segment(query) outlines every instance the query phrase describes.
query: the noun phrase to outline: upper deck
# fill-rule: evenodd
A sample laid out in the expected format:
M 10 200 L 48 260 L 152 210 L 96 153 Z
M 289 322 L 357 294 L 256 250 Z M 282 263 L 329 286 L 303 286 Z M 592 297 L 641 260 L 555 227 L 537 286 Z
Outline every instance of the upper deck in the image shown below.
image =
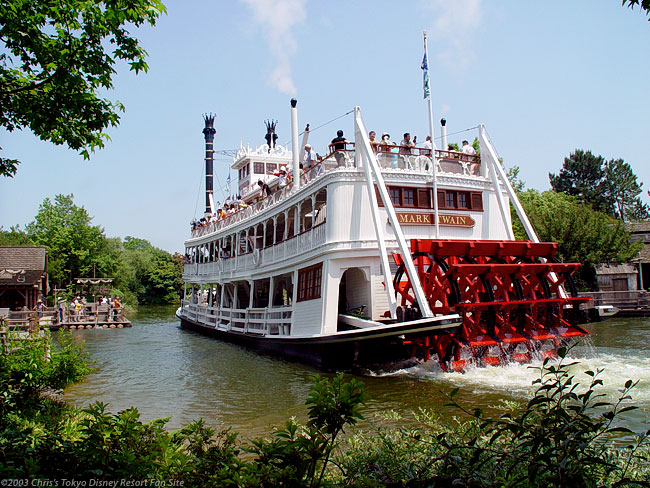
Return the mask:
M 239 178 L 239 193 L 243 204 L 233 211 L 221 215 L 217 214 L 203 219 L 191 230 L 191 237 L 185 244 L 201 241 L 201 237 L 227 230 L 256 217 L 268 209 L 280 205 L 295 193 L 294 185 L 290 177 L 285 180 L 278 176 L 278 171 L 285 168 L 291 173 L 292 153 L 283 146 L 277 146 L 269 151 L 269 146 L 265 144 L 254 149 L 249 146 L 240 148 L 233 160 L 232 168 L 238 170 Z M 431 149 L 393 145 L 376 144 L 372 146 L 387 181 L 396 182 L 402 180 L 409 182 L 425 181 L 433 177 L 433 165 L 431 157 Z M 480 156 L 454 151 L 435 150 L 437 165 L 437 176 L 440 182 L 457 185 L 474 180 L 485 183 L 487 171 L 481 164 Z M 300 178 L 300 190 L 318 180 L 324 180 L 326 176 L 335 173 L 363 172 L 357 165 L 355 158 L 355 142 L 344 143 L 344 149 L 335 150 L 332 143 L 329 147 L 329 153 L 315 165 L 302 171 Z M 268 184 L 273 192 L 271 196 L 263 198 L 257 184 L 260 180 Z

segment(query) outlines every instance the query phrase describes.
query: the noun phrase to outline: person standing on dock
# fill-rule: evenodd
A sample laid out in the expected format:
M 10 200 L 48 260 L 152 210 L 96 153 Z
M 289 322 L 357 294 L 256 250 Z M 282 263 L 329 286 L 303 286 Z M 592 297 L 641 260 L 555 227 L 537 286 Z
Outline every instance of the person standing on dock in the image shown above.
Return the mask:
M 113 321 L 118 321 L 119 310 L 120 310 L 121 305 L 119 297 L 116 296 L 113 302 Z
M 57 308 L 59 320 L 60 323 L 64 321 L 64 311 L 66 307 L 66 304 L 64 299 L 60 298 L 57 303 Z

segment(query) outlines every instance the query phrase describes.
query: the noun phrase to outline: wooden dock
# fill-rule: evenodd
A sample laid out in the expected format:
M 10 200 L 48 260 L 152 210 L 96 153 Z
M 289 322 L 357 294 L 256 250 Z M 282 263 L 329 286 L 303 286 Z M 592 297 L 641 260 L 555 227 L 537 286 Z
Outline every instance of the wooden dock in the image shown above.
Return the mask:
M 29 327 L 30 321 L 37 320 L 40 328 L 47 328 L 51 330 L 66 329 L 74 330 L 108 328 L 123 328 L 132 326 L 131 322 L 124 316 L 124 307 L 113 309 L 98 307 L 93 304 L 88 304 L 77 314 L 71 315 L 68 310 L 64 310 L 62 316 L 56 308 L 47 308 L 42 311 L 7 311 L 3 309 L 4 313 L 0 313 L 9 329 L 25 329 Z
M 589 292 L 581 292 L 579 296 L 588 296 L 594 299 L 587 303 L 587 308 L 593 308 L 604 305 L 610 305 L 619 309 L 616 317 L 645 317 L 650 316 L 650 293 L 644 290 L 629 290 L 625 291 L 611 291 Z

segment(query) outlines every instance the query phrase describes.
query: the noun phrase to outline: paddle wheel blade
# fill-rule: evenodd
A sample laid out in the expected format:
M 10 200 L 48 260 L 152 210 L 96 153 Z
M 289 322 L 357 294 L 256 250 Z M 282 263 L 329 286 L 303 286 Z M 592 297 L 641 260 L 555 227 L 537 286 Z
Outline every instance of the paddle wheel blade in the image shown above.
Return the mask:
M 428 359 L 430 352 L 434 354 L 445 371 L 462 371 L 470 365 L 490 366 L 513 362 L 528 362 L 535 358 L 554 357 L 559 347 L 569 339 L 584 336 L 589 333 L 578 324 L 587 320 L 580 306 L 591 298 L 579 297 L 571 276 L 579 267 L 580 263 L 562 263 L 556 261 L 557 243 L 536 243 L 528 241 L 501 241 L 412 239 L 411 244 L 412 258 L 429 305 L 434 314 L 460 314 L 463 319 L 462 327 L 450 332 L 421 340 L 414 349 L 419 356 Z M 397 269 L 393 282 L 398 302 L 398 320 L 407 317 L 417 317 L 419 307 L 402 256 L 393 254 Z

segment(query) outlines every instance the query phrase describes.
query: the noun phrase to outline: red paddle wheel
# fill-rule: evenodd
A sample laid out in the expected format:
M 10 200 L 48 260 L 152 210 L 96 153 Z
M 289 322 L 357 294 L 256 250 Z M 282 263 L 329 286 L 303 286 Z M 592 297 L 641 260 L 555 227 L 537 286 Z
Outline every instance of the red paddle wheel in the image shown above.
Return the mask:
M 412 256 L 418 277 L 433 314 L 460 314 L 463 319 L 462 326 L 450 331 L 417 339 L 412 342 L 412 355 L 419 353 L 428 361 L 431 353 L 436 354 L 443 369 L 461 371 L 468 365 L 497 365 L 511 361 L 526 362 L 536 357 L 554 356 L 557 348 L 569 338 L 589 334 L 577 324 L 585 321 L 578 304 L 588 301 L 588 297 L 578 297 L 576 288 L 571 276 L 579 267 L 579 263 L 561 263 L 556 260 L 557 244 L 522 241 L 478 241 L 414 239 L 411 243 Z M 394 278 L 394 286 L 398 300 L 397 319 L 401 321 L 420 317 L 420 310 L 401 255 L 393 255 L 398 268 Z

